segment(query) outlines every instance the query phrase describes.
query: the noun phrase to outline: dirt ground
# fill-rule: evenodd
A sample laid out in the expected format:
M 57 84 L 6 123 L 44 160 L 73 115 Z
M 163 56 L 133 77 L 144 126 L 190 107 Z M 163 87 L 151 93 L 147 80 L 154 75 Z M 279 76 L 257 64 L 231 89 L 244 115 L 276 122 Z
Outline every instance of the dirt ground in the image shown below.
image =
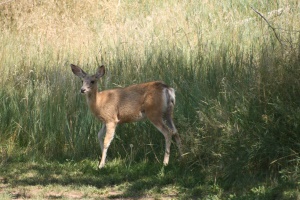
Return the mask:
M 7 178 L 3 177 L 0 177 L 0 199 L 19 199 L 17 200 L 26 199 L 143 199 L 147 200 L 158 199 L 172 199 L 176 198 L 176 195 L 164 196 L 156 197 L 158 196 L 152 197 L 148 196 L 134 197 L 123 197 L 123 191 L 118 191 L 115 187 L 106 188 L 103 190 L 96 191 L 88 189 L 86 192 L 84 189 L 78 189 L 67 186 L 48 186 L 36 185 L 32 186 L 28 185 L 18 186 L 14 186 L 9 183 Z

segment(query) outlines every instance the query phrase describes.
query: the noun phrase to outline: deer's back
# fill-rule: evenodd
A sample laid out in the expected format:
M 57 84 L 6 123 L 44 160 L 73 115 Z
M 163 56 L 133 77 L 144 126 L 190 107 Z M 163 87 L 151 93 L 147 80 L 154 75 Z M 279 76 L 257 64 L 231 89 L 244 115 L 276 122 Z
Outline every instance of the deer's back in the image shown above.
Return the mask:
M 151 82 L 133 85 L 123 88 L 119 88 L 108 90 L 103 91 L 99 93 L 100 98 L 97 107 L 100 108 L 98 116 L 101 120 L 107 121 L 112 118 L 119 123 L 131 122 L 140 120 L 146 117 L 147 113 L 151 111 L 156 111 L 161 112 L 163 105 L 163 90 L 169 87 L 162 82 L 158 81 L 153 81 L 155 82 Z

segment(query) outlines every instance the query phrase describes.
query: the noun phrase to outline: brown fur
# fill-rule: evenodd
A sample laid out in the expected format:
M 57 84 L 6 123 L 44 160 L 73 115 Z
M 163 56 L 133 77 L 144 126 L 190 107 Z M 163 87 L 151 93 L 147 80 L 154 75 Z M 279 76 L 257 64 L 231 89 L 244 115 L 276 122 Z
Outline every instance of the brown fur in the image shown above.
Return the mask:
M 78 76 L 83 80 L 83 85 L 80 91 L 85 94 L 90 109 L 94 115 L 104 123 L 104 124 L 98 134 L 99 139 L 102 152 L 102 157 L 98 167 L 100 168 L 104 167 L 106 158 L 107 150 L 114 136 L 117 124 L 133 122 L 141 120 L 146 118 L 150 120 L 155 127 L 164 135 L 166 142 L 166 147 L 164 160 L 164 164 L 167 165 L 169 161 L 169 157 L 172 135 L 175 135 L 175 139 L 181 155 L 182 155 L 180 138 L 178 134 L 172 119 L 173 110 L 175 103 L 175 96 L 174 89 L 169 87 L 161 81 L 156 81 L 133 85 L 127 87 L 108 90 L 98 92 L 97 85 L 98 79 L 104 75 L 105 71 L 104 66 L 99 67 L 96 74 L 92 76 L 87 75 L 82 69 L 74 65 L 71 65 L 73 73 Z M 102 139 L 106 131 L 104 143 Z

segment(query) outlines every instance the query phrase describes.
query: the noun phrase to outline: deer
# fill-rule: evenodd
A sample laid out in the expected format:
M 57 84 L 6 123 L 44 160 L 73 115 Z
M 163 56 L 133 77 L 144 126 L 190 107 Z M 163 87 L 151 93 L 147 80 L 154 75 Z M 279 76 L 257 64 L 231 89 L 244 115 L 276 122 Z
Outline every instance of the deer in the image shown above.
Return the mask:
M 98 91 L 97 83 L 100 78 L 104 76 L 105 72 L 105 66 L 103 65 L 98 67 L 96 72 L 94 75 L 90 75 L 85 72 L 79 67 L 71 63 L 72 72 L 82 80 L 82 85 L 80 92 L 85 95 L 88 106 L 90 110 L 102 123 L 102 127 L 98 133 L 98 137 L 102 153 L 101 160 L 100 158 L 98 168 L 100 169 L 104 167 L 108 149 L 114 137 L 117 124 L 136 122 L 144 119 L 148 119 L 163 135 L 165 139 L 165 151 L 163 163 L 165 166 L 169 164 L 170 148 L 172 140 L 172 136 L 174 136 L 181 158 L 183 154 L 182 149 L 181 140 L 172 118 L 175 104 L 175 90 L 161 81 L 155 81 L 132 85 L 122 88 L 118 88 L 100 91 Z

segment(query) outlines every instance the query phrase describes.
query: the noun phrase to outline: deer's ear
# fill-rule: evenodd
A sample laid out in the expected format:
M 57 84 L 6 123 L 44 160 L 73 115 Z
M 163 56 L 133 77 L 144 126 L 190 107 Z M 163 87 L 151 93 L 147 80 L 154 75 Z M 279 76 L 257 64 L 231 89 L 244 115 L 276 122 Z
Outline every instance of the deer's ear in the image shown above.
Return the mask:
M 103 64 L 102 66 L 98 67 L 97 71 L 95 75 L 96 78 L 98 79 L 102 77 L 105 73 L 105 68 Z
M 77 76 L 81 78 L 84 78 L 87 74 L 79 67 L 73 64 L 71 64 L 71 68 L 73 73 Z

